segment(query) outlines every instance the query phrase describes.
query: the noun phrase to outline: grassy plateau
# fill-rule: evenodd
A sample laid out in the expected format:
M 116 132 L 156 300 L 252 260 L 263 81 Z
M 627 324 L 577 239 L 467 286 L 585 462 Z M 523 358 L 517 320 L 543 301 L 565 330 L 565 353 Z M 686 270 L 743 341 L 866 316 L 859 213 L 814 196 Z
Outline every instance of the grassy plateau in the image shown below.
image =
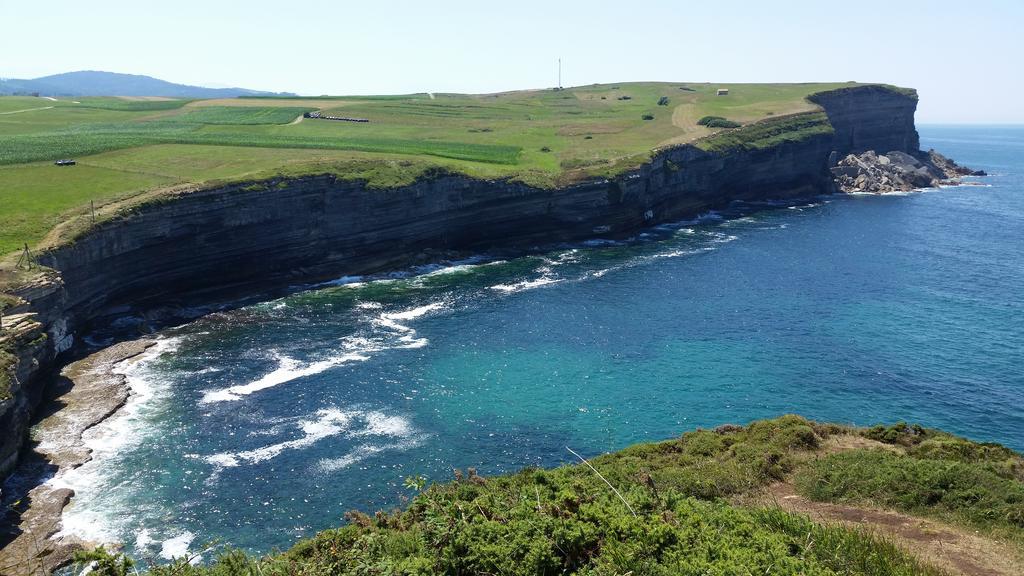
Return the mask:
M 98 207 L 155 190 L 271 176 L 322 173 L 365 179 L 373 186 L 389 186 L 434 166 L 481 178 L 509 178 L 549 188 L 640 166 L 656 149 L 691 142 L 711 150 L 763 146 L 829 129 L 828 122 L 806 96 L 854 84 L 745 84 L 627 83 L 480 95 L 444 94 L 299 98 L 249 98 L 206 100 L 133 99 L 112 97 L 55 100 L 20 96 L 0 97 L 0 254 L 43 242 L 54 225 Z M 368 119 L 363 123 L 302 118 L 310 110 L 333 116 Z M 54 160 L 75 158 L 77 166 L 56 167 Z M 729 96 L 715 96 L 719 87 L 729 87 Z
M 1024 462 L 1020 455 L 995 444 L 979 444 L 938 431 L 903 424 L 865 429 L 815 423 L 795 415 L 750 424 L 689 432 L 669 441 L 637 445 L 581 463 L 548 470 L 530 468 L 509 476 L 483 478 L 472 469 L 453 472 L 453 480 L 428 485 L 424 477 L 409 477 L 405 483 L 412 497 L 405 509 L 373 514 L 349 512 L 345 526 L 323 532 L 283 552 L 257 557 L 236 550 L 210 549 L 205 564 L 190 566 L 190 557 L 147 568 L 154 575 L 234 576 L 241 575 L 456 574 L 720 575 L 777 574 L 830 575 L 937 575 L 951 573 L 914 549 L 869 527 L 816 520 L 759 496 L 780 485 L 795 485 L 800 498 L 825 507 L 838 502 L 854 503 L 863 509 L 894 509 L 915 514 L 906 518 L 942 518 L 953 535 L 972 531 L 1003 541 L 1009 562 L 1016 562 L 1024 551 Z M 128 559 L 101 549 L 78 555 L 82 563 L 95 562 L 93 575 L 122 575 L 135 570 Z

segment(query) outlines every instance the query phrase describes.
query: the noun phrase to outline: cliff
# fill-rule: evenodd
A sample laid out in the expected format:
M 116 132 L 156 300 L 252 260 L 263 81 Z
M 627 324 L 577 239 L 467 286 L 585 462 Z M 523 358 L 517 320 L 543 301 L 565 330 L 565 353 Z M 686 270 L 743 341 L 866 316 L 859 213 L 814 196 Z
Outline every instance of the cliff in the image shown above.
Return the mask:
M 760 145 L 738 146 L 685 145 L 660 151 L 645 166 L 612 179 L 589 182 L 561 189 L 534 188 L 517 182 L 478 180 L 455 174 L 437 173 L 404 187 L 374 190 L 361 182 L 323 175 L 229 185 L 178 196 L 172 200 L 141 205 L 123 217 L 100 224 L 72 242 L 41 254 L 40 262 L 57 272 L 13 292 L 28 303 L 35 319 L 24 318 L 46 341 L 10 346 L 18 375 L 9 399 L 0 401 L 0 424 L 5 440 L 0 446 L 0 474 L 10 470 L 32 414 L 41 397 L 45 374 L 54 367 L 60 354 L 73 346 L 74 336 L 123 314 L 285 288 L 291 284 L 397 268 L 429 250 L 467 250 L 535 245 L 625 233 L 649 225 L 680 219 L 736 201 L 805 197 L 833 191 L 829 161 L 863 149 L 918 153 L 918 137 L 912 120 L 917 100 L 913 93 L 868 85 L 815 95 L 827 115 L 827 122 L 818 112 L 797 122 L 803 129 L 786 133 L 786 121 L 753 126 Z M 733 141 L 744 134 L 738 131 L 729 133 Z

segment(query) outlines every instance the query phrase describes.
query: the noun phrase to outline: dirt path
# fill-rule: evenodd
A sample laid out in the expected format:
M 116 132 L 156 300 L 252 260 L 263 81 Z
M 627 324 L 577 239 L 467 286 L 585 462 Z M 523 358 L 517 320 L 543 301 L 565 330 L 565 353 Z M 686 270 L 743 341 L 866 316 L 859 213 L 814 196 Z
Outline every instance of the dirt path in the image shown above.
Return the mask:
M 1024 554 L 1011 544 L 986 537 L 974 531 L 895 511 L 874 508 L 813 501 L 799 494 L 791 481 L 772 484 L 766 492 L 743 503 L 759 505 L 776 505 L 787 511 L 805 515 L 820 523 L 836 523 L 865 529 L 890 539 L 923 561 L 955 574 L 970 576 L 1024 576 Z M 871 448 L 903 452 L 901 447 L 879 442 L 855 435 L 838 435 L 828 439 L 822 448 L 825 453 L 834 453 L 857 449 Z
M 890 538 L 922 560 L 956 574 L 971 576 L 1019 576 L 1024 573 L 1024 560 L 1010 544 L 994 540 L 960 528 L 953 527 L 937 521 L 919 518 L 899 512 L 812 501 L 798 494 L 791 483 L 777 483 L 769 488 L 767 498 L 785 510 L 809 516 L 815 522 L 836 523 L 863 528 Z

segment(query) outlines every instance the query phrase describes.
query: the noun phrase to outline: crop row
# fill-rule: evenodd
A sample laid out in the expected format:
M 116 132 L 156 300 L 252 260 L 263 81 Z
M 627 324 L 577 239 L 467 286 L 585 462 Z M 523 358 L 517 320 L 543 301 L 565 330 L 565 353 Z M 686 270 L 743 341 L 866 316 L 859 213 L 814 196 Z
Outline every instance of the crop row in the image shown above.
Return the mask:
M 52 160 L 60 158 L 83 156 L 113 150 L 156 144 L 194 144 L 250 147 L 348 150 L 368 152 L 426 155 L 497 164 L 517 164 L 521 149 L 516 146 L 376 137 L 348 137 L 305 135 L 276 135 L 242 132 L 205 132 L 196 125 L 152 122 L 148 123 L 82 126 L 71 130 L 47 133 L 0 137 L 0 165 Z

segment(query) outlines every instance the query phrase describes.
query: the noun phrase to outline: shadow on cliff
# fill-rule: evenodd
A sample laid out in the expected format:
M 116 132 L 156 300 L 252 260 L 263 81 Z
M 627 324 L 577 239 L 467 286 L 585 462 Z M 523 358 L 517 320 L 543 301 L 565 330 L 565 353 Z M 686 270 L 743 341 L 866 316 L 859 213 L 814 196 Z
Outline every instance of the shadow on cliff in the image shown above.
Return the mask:
M 31 440 L 23 448 L 23 453 L 17 468 L 0 486 L 0 549 L 4 548 L 23 533 L 22 527 L 25 513 L 32 508 L 33 501 L 32 491 L 54 477 L 59 468 L 58 464 L 50 461 L 48 457 L 39 450 L 39 441 Z M 65 407 L 66 403 L 60 398 L 72 388 L 72 382 L 67 378 L 59 374 L 53 378 L 48 391 L 50 397 L 33 419 L 34 425 Z M 46 534 L 39 537 L 43 540 L 52 534 Z M 59 521 L 60 510 L 55 511 Z

